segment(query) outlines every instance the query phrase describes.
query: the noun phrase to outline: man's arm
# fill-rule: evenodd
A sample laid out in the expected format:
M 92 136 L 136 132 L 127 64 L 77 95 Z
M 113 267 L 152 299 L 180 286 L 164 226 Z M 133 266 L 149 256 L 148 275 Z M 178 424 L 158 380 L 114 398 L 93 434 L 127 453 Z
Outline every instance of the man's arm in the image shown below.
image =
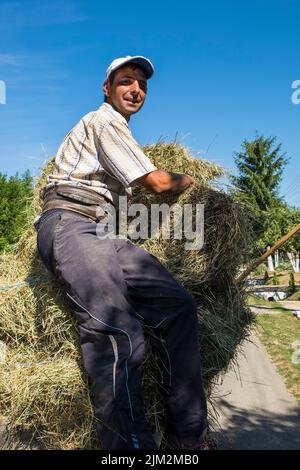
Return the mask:
M 181 193 L 193 182 L 192 178 L 184 174 L 167 172 L 156 167 L 144 153 L 132 136 L 130 129 L 123 123 L 115 120 L 108 123 L 103 129 L 99 140 L 101 163 L 106 170 L 120 181 L 126 187 L 139 185 L 143 186 L 149 191 L 156 194 L 168 191 L 175 193 Z
M 157 169 L 137 179 L 132 182 L 131 186 L 141 186 L 145 187 L 148 191 L 153 193 L 158 194 L 168 191 L 171 191 L 172 193 L 179 194 L 186 190 L 194 182 L 193 178 L 187 175 L 178 173 L 167 172 L 163 170 Z

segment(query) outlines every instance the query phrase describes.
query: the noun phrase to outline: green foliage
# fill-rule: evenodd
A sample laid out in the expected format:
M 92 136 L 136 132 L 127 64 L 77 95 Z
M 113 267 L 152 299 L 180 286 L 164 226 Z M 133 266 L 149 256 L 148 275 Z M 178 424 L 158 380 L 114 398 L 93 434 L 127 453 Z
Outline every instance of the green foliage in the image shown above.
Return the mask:
M 273 278 L 272 279 L 272 284 L 277 286 L 278 284 L 279 286 L 280 282 L 279 278 L 277 274 L 274 274 Z
M 281 145 L 274 146 L 276 139 L 275 137 L 266 138 L 262 136 L 256 135 L 255 139 L 251 142 L 244 140 L 242 144 L 242 151 L 235 154 L 235 162 L 239 171 L 239 176 L 232 176 L 232 182 L 236 190 L 237 196 L 243 200 L 248 201 L 255 211 L 266 211 L 280 203 L 280 199 L 278 196 L 278 190 L 284 168 L 288 161 L 284 154 L 280 154 L 281 150 Z
M 27 170 L 20 178 L 18 174 L 9 178 L 5 175 L 0 173 L 0 253 L 9 247 L 10 244 L 17 242 L 20 236 L 26 228 L 27 218 L 27 212 L 28 206 L 33 196 L 33 178 Z
M 256 135 L 255 139 L 251 142 L 244 140 L 241 151 L 235 154 L 235 162 L 239 172 L 238 176 L 232 176 L 233 189 L 232 192 L 234 197 L 245 205 L 252 215 L 253 225 L 253 231 L 256 237 L 255 245 L 253 248 L 253 256 L 257 256 L 263 252 L 268 245 L 272 245 L 300 221 L 300 211 L 293 208 L 288 207 L 284 201 L 278 196 L 278 191 L 284 169 L 288 161 L 285 155 L 281 153 L 281 145 L 275 145 L 276 137 L 270 137 L 266 138 L 261 135 Z M 287 251 L 299 251 L 300 247 L 300 234 L 291 239 L 284 248 Z
M 262 230 L 256 234 L 258 235 L 257 245 L 258 249 L 264 250 L 266 246 L 274 244 L 277 241 L 284 235 L 288 233 L 300 220 L 300 212 L 287 206 L 286 204 L 282 203 L 266 211 L 262 212 L 260 217 Z M 287 244 L 283 246 L 281 250 L 289 251 L 293 251 L 291 247 L 295 245 L 296 247 L 296 238 L 292 238 Z
M 257 267 L 255 269 L 253 273 L 255 276 L 259 276 L 263 275 L 265 276 L 267 272 L 267 268 L 265 264 L 263 264 L 265 263 L 261 264 Z
M 295 293 L 296 289 L 295 282 L 295 277 L 293 272 L 290 273 L 289 286 L 289 295 L 293 295 L 291 294 Z
M 285 271 L 289 271 L 291 269 L 291 265 L 289 261 L 281 261 L 277 267 L 276 266 L 275 271 L 279 273 Z
M 297 208 L 289 207 L 285 215 L 285 221 L 283 221 L 284 233 L 286 233 L 289 231 L 298 224 L 300 223 L 300 210 Z M 283 248 L 286 252 L 289 251 L 295 253 L 299 252 L 300 250 L 300 233 L 298 232 L 285 244 Z

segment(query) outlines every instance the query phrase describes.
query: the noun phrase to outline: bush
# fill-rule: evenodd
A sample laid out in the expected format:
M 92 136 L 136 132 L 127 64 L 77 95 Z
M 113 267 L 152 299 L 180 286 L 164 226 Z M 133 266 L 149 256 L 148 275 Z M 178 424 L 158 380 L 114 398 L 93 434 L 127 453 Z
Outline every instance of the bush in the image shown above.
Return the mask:
M 295 282 L 295 277 L 293 272 L 290 273 L 289 286 L 289 295 L 293 295 L 291 294 L 295 293 L 296 289 Z
M 290 270 L 291 266 L 289 261 L 281 261 L 277 267 L 275 269 L 276 272 L 280 272 Z
M 258 266 L 257 267 L 254 272 L 254 275 L 258 276 L 263 275 L 265 276 L 266 271 L 267 273 L 267 268 L 265 264 L 263 263 Z
M 0 253 L 5 251 L 10 245 L 17 242 L 22 234 L 27 228 L 24 224 L 24 220 L 27 220 L 26 214 L 32 201 L 33 195 L 33 178 L 27 170 L 20 178 L 17 174 L 9 178 L 7 176 L 0 173 Z

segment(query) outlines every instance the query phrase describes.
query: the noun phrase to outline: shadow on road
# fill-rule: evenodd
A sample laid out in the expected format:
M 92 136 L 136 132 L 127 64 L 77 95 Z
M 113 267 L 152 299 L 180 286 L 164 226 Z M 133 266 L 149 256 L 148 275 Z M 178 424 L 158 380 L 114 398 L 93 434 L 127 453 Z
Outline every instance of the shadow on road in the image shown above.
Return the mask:
M 219 398 L 217 406 L 222 414 L 230 415 L 230 419 L 227 426 L 214 433 L 214 437 L 217 439 L 219 448 L 224 449 L 257 450 L 273 450 L 277 449 L 284 450 L 293 450 L 300 449 L 300 414 L 299 407 L 296 407 L 290 411 L 288 415 L 282 414 L 279 409 L 273 413 L 258 409 L 254 411 L 247 411 L 244 409 L 233 406 L 224 398 Z

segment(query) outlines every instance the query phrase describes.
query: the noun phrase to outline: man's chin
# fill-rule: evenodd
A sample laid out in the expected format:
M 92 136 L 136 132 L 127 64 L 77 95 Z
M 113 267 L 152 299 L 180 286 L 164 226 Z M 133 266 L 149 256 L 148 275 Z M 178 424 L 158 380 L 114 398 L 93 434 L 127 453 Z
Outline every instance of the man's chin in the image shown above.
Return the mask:
M 123 107 L 125 108 L 127 112 L 135 113 L 141 109 L 142 105 L 141 103 L 135 103 L 137 104 L 132 103 L 128 102 L 130 103 L 125 103 L 127 104 Z
M 125 105 L 119 106 L 114 105 L 114 108 L 121 114 L 125 117 L 129 117 L 133 114 L 137 113 L 141 108 L 142 107 L 139 103 L 139 106 L 132 104 L 133 105 L 129 105 L 127 102 Z

